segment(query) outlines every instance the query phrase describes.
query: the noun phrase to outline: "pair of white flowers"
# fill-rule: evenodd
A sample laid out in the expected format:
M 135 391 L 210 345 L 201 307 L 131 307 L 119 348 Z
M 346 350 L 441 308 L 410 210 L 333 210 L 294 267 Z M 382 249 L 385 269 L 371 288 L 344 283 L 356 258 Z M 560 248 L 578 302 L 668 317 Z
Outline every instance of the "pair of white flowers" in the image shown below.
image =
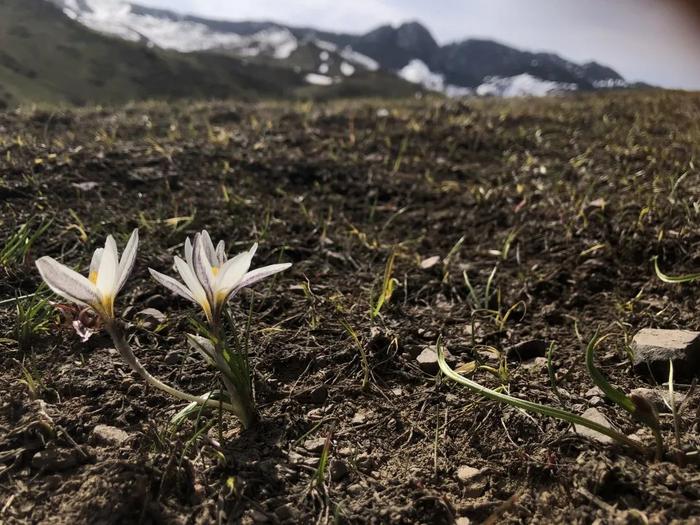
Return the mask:
M 289 263 L 272 265 L 249 271 L 252 259 L 257 248 L 257 243 L 249 250 L 241 253 L 230 259 L 226 257 L 224 241 L 220 241 L 215 248 L 208 233 L 204 231 L 196 235 L 192 243 L 188 237 L 185 243 L 185 260 L 175 256 L 175 266 L 184 284 L 168 276 L 149 268 L 152 276 L 160 283 L 177 294 L 198 304 L 202 309 L 210 322 L 216 322 L 226 302 L 241 289 L 290 267 Z M 134 266 L 138 244 L 138 231 L 134 230 L 121 257 L 119 257 L 115 240 L 111 235 L 107 237 L 104 248 L 97 249 L 93 254 L 88 278 L 45 255 L 35 262 L 43 279 L 55 293 L 72 302 L 92 308 L 105 320 L 114 319 L 114 300 L 126 281 Z

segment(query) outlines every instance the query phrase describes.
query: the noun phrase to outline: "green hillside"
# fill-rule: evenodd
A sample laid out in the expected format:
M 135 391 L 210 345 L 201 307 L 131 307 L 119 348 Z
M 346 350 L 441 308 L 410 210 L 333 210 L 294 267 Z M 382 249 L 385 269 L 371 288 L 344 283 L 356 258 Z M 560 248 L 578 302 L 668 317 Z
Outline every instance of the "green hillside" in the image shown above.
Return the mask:
M 407 96 L 416 92 L 416 87 L 386 72 L 360 72 L 337 86 L 321 87 L 307 84 L 299 70 L 288 65 L 241 59 L 220 53 L 181 53 L 159 49 L 94 32 L 68 18 L 57 7 L 43 0 L 0 0 L 0 109 L 22 103 L 41 102 L 53 104 L 108 104 L 153 98 L 227 98 L 248 99 L 271 98 L 328 98 L 340 96 Z
M 116 103 L 143 98 L 210 97 L 250 98 L 262 96 L 281 97 L 292 95 L 295 89 L 304 85 L 303 79 L 291 70 L 249 63 L 227 56 L 203 53 L 184 54 L 152 48 L 95 33 L 72 21 L 52 5 L 42 0 L 0 0 L 0 105 L 7 107 L 16 103 L 37 101 L 75 104 L 98 103 Z

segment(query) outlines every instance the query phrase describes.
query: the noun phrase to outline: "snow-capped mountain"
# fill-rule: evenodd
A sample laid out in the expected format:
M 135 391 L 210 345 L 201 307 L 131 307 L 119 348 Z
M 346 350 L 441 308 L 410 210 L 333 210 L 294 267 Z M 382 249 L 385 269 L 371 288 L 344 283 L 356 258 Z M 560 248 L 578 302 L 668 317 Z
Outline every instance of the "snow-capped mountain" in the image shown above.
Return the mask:
M 60 7 L 67 16 L 96 31 L 162 48 L 183 52 L 206 51 L 229 54 L 246 59 L 289 67 L 302 74 L 307 83 L 318 86 L 328 86 L 339 84 L 359 71 L 386 71 L 428 90 L 438 91 L 454 96 L 473 94 L 502 96 L 541 95 L 556 92 L 626 87 L 626 81 L 612 69 L 593 62 L 580 65 L 550 53 L 533 53 L 519 50 L 492 41 L 471 39 L 440 46 L 426 28 L 415 21 L 395 27 L 386 25 L 362 35 L 340 34 L 309 28 L 299 28 L 268 22 L 235 22 L 211 20 L 142 6 L 123 0 L 48 0 Z

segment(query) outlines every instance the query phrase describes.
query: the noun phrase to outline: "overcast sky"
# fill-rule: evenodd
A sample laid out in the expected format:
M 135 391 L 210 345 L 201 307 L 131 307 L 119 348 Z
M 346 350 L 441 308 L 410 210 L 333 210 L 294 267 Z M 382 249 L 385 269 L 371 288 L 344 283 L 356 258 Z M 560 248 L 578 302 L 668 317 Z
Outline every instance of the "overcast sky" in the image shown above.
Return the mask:
M 488 37 L 520 48 L 537 51 L 551 51 L 578 62 L 595 60 L 613 67 L 629 80 L 641 80 L 658 85 L 700 90 L 700 21 L 669 0 L 332 0 L 300 0 L 296 1 L 274 0 L 241 1 L 235 0 L 132 0 L 138 3 L 220 19 L 243 20 L 272 20 L 291 25 L 300 25 L 345 32 L 364 32 L 384 23 L 396 24 L 409 20 L 418 20 L 429 28 L 438 42 L 443 43 L 473 37 Z

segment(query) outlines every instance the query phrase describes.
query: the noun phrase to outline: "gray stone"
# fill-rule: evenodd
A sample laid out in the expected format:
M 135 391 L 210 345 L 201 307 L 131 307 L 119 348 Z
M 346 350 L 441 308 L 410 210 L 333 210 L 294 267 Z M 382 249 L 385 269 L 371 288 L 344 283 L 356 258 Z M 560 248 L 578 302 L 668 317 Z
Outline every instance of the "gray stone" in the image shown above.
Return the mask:
M 100 444 L 114 446 L 120 446 L 129 438 L 129 434 L 123 430 L 109 425 L 99 424 L 94 427 L 91 436 L 91 441 L 96 444 Z
M 669 359 L 674 363 L 674 377 L 686 379 L 699 375 L 700 367 L 700 332 L 684 330 L 671 330 L 646 328 L 641 330 L 634 336 L 631 346 L 633 353 L 633 363 L 636 371 L 645 374 L 650 374 L 658 381 L 667 381 L 669 372 Z
M 431 347 L 427 347 L 417 356 L 416 360 L 420 368 L 425 372 L 431 374 L 436 374 L 439 369 L 437 354 L 435 350 Z
M 596 431 L 584 426 L 575 424 L 574 427 L 575 432 L 580 435 L 597 441 L 603 443 L 612 443 L 613 439 Z M 583 417 L 608 428 L 612 428 L 606 417 L 599 411 L 595 408 L 589 408 L 583 412 L 582 417 Z

